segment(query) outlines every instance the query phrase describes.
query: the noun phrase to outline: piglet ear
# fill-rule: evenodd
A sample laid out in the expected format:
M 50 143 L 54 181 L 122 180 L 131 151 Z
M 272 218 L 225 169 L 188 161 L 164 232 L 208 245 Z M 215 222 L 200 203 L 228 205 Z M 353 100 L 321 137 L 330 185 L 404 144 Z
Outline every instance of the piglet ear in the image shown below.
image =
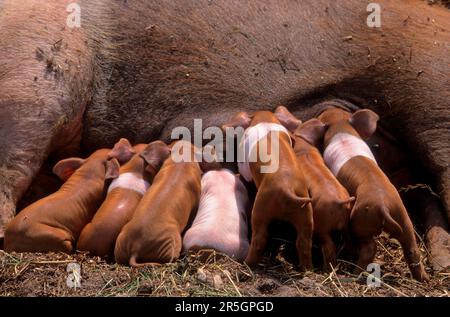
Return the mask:
M 241 127 L 245 129 L 249 127 L 251 123 L 251 116 L 246 112 L 239 112 L 227 123 L 223 125 L 222 126 L 222 130 L 226 131 L 224 130 L 227 128 L 232 128 Z
M 120 164 L 117 159 L 114 158 L 107 161 L 106 162 L 106 167 L 105 180 L 113 179 L 118 178 L 120 174 L 119 172 L 120 168 Z
M 70 158 L 59 161 L 53 168 L 53 173 L 57 175 L 61 180 L 65 182 L 66 181 L 70 178 L 75 171 L 85 163 L 85 160 L 80 158 Z
M 317 119 L 312 119 L 307 121 L 300 126 L 295 130 L 294 135 L 302 138 L 311 144 L 319 148 L 322 140 L 326 130 L 326 125 Z
M 349 121 L 362 138 L 365 139 L 369 138 L 375 131 L 377 127 L 377 121 L 379 120 L 379 116 L 371 110 L 367 109 L 363 109 L 355 112 L 351 117 Z
M 297 127 L 301 124 L 301 120 L 297 119 L 285 106 L 279 105 L 275 110 L 274 114 L 280 122 L 285 128 L 291 132 L 295 131 Z
M 146 162 L 150 167 L 156 171 L 160 169 L 163 163 L 170 155 L 171 151 L 169 147 L 165 143 L 161 141 L 154 141 L 147 146 L 140 154 L 140 155 Z M 154 172 L 153 170 L 149 172 Z
M 108 159 L 116 158 L 119 162 L 121 164 L 123 164 L 129 161 L 136 152 L 134 150 L 132 146 L 129 141 L 125 138 L 121 138 L 114 146 L 112 150 L 108 153 Z

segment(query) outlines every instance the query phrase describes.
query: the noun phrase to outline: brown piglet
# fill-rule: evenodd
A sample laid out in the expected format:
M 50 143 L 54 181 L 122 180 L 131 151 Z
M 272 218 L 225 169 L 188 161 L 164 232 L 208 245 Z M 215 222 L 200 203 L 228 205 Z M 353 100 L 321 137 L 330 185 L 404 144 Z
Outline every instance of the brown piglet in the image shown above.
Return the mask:
M 350 197 L 347 190 L 343 187 L 332 173 L 327 167 L 318 148 L 321 144 L 322 140 L 320 136 L 324 133 L 325 125 L 320 121 L 316 119 L 311 119 L 297 128 L 293 134 L 294 142 L 294 150 L 300 167 L 304 173 L 309 192 L 312 198 L 312 202 L 314 225 L 314 234 L 319 240 L 321 246 L 323 258 L 323 268 L 327 271 L 336 266 L 336 247 L 331 234 L 338 231 L 346 233 L 348 225 L 352 203 L 356 197 Z
M 261 259 L 268 240 L 268 225 L 275 220 L 283 220 L 289 222 L 295 227 L 297 234 L 296 246 L 298 254 L 300 270 L 308 270 L 312 268 L 312 256 L 313 216 L 311 202 L 303 173 L 298 167 L 298 163 L 291 144 L 291 138 L 288 130 L 294 130 L 300 122 L 289 113 L 285 107 L 279 106 L 274 113 L 270 111 L 258 111 L 252 115 L 242 112 L 235 115 L 229 123 L 223 126 L 224 130 L 240 127 L 246 129 L 240 142 L 239 151 L 243 156 L 238 164 L 240 174 L 248 181 L 253 181 L 258 189 L 251 215 L 252 236 L 249 251 L 245 261 L 250 266 L 255 266 Z
M 187 228 L 188 223 L 192 221 L 198 208 L 201 190 L 201 179 L 202 171 L 199 164 L 194 158 L 197 150 L 189 141 L 175 141 L 168 148 L 172 153 L 164 162 L 159 172 L 155 177 L 151 186 L 138 205 L 132 218 L 122 229 L 117 239 L 114 254 L 117 263 L 128 265 L 135 267 L 159 263 L 165 263 L 174 261 L 179 257 L 182 249 L 182 234 Z
M 7 226 L 5 234 L 5 249 L 8 253 L 12 251 L 21 252 L 55 252 L 60 251 L 69 253 L 74 251 L 76 242 L 82 229 L 92 218 L 105 196 L 105 180 L 113 178 L 118 174 L 120 166 L 116 158 L 109 157 L 111 149 L 99 149 L 86 159 L 76 158 L 63 159 L 54 166 L 53 171 L 65 182 L 58 191 L 30 205 L 20 212 Z
M 161 141 L 156 141 L 149 144 L 139 144 L 132 147 L 130 144 L 124 145 L 122 149 L 118 148 L 113 149 L 112 153 L 117 152 L 130 153 L 131 158 L 127 163 L 121 166 L 118 177 L 113 180 L 108 189 L 107 197 L 99 209 L 90 223 L 82 230 L 77 245 L 77 249 L 81 251 L 88 251 L 92 255 L 104 257 L 109 259 L 113 258 L 114 250 L 116 239 L 121 229 L 131 218 L 137 206 L 149 187 L 163 161 L 168 157 L 167 145 Z
M 379 116 L 369 109 L 359 110 L 352 114 L 344 110 L 336 108 L 326 109 L 318 118 L 327 126 L 324 138 L 324 159 L 326 163 L 340 182 L 356 200 L 350 216 L 350 228 L 352 236 L 357 242 L 359 255 L 357 271 L 364 270 L 374 259 L 376 252 L 376 244 L 374 238 L 383 231 L 399 241 L 403 249 L 404 255 L 413 277 L 417 280 L 423 281 L 428 279 L 421 260 L 412 223 L 397 191 L 388 178 L 379 167 L 369 147 L 362 139 L 369 137 L 375 132 Z

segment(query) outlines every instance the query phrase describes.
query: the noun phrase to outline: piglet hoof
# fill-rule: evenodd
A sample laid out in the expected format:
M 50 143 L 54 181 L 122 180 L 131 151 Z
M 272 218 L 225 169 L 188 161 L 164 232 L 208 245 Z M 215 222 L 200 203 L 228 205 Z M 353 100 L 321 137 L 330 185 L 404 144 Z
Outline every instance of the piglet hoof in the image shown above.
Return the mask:
M 133 255 L 129 261 L 129 265 L 134 268 L 149 267 L 158 267 L 162 266 L 162 263 L 156 262 L 138 262 L 137 257 L 136 255 Z
M 254 257 L 247 256 L 247 257 L 244 262 L 248 267 L 252 268 L 256 267 L 257 263 L 258 265 L 259 260 L 254 258 Z
M 336 266 L 335 262 L 334 264 L 330 262 L 330 263 L 323 264 L 322 269 L 323 272 L 326 273 L 331 273 Z
M 411 269 L 412 275 L 414 279 L 420 282 L 427 282 L 430 280 L 428 275 L 425 271 L 422 265 L 419 265 L 415 268 L 413 268 Z
M 305 272 L 312 271 L 313 269 L 312 259 L 309 255 L 309 254 L 303 256 L 302 260 L 299 259 L 299 261 L 298 270 L 301 272 Z
M 298 271 L 304 273 L 310 271 L 314 270 L 313 269 L 313 266 L 311 265 L 299 265 L 298 267 Z
M 434 272 L 450 272 L 450 234 L 443 228 L 439 226 L 433 226 L 426 234 L 427 246 L 430 254 L 428 260 L 432 267 Z

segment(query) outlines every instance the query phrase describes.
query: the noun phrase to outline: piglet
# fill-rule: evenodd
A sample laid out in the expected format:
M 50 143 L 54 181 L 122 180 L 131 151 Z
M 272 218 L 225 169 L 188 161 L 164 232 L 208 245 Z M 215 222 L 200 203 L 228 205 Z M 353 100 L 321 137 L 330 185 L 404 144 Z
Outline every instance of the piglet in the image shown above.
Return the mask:
M 168 157 L 168 152 L 166 144 L 161 141 L 156 141 L 149 144 L 140 144 L 133 147 L 129 144 L 121 149 L 116 147 L 111 153 L 123 151 L 126 156 L 130 156 L 124 152 L 128 151 L 132 157 L 127 163 L 121 166 L 118 177 L 113 180 L 108 189 L 107 197 L 96 213 L 93 219 L 83 230 L 80 235 L 77 245 L 77 249 L 83 251 L 89 251 L 90 254 L 108 258 L 113 256 L 116 239 L 121 229 L 131 218 L 135 210 L 141 199 L 146 192 L 163 161 Z
M 321 245 L 323 258 L 323 266 L 324 270 L 331 270 L 330 264 L 336 267 L 336 248 L 331 235 L 333 232 L 340 231 L 346 233 L 351 207 L 355 197 L 350 197 L 347 191 L 339 182 L 326 165 L 317 147 L 321 146 L 322 137 L 325 130 L 325 125 L 317 119 L 311 119 L 297 128 L 293 134 L 295 144 L 294 149 L 300 167 L 303 171 L 312 200 L 314 227 L 314 234 L 319 240 Z
M 20 212 L 7 226 L 5 234 L 5 249 L 8 253 L 12 251 L 21 252 L 56 252 L 60 251 L 68 253 L 73 251 L 78 237 L 82 229 L 92 218 L 105 196 L 105 181 L 114 177 L 118 174 L 120 166 L 116 158 L 109 159 L 110 149 L 99 149 L 86 159 L 76 158 L 63 159 L 54 166 L 53 171 L 65 182 L 58 191 L 32 204 Z
M 358 270 L 365 270 L 368 264 L 374 260 L 376 249 L 376 244 L 374 238 L 384 230 L 391 236 L 399 241 L 403 249 L 404 255 L 413 277 L 417 280 L 422 281 L 428 278 L 421 261 L 412 223 L 396 189 L 379 167 L 370 149 L 362 138 L 368 138 L 375 132 L 379 116 L 369 109 L 358 110 L 353 115 L 339 108 L 332 108 L 323 112 L 318 118 L 327 126 L 324 138 L 324 160 L 333 173 L 350 194 L 357 197 L 350 216 L 350 227 L 353 237 L 357 240 L 359 247 Z
M 245 261 L 249 266 L 255 266 L 261 261 L 269 236 L 269 225 L 275 220 L 287 221 L 295 227 L 297 234 L 296 245 L 300 270 L 308 270 L 312 268 L 313 212 L 304 174 L 298 167 L 298 163 L 292 147 L 292 141 L 288 131 L 296 129 L 300 122 L 283 106 L 278 106 L 274 113 L 270 111 L 258 111 L 251 115 L 245 112 L 238 113 L 226 124 L 222 127 L 225 131 L 231 128 L 243 127 L 245 131 L 238 147 L 243 158 L 238 164 L 240 174 L 248 181 L 253 181 L 258 189 L 251 215 L 252 236 L 248 254 Z
M 117 239 L 114 254 L 117 263 L 129 265 L 134 267 L 147 265 L 155 263 L 165 263 L 175 261 L 179 256 L 182 249 L 182 235 L 188 224 L 194 217 L 199 204 L 201 189 L 201 178 L 202 172 L 199 163 L 195 161 L 195 155 L 198 150 L 188 141 L 175 141 L 169 147 L 172 154 L 165 160 L 160 170 L 154 179 L 152 185 L 139 203 L 131 220 L 123 227 Z
M 237 176 L 227 169 L 223 169 L 219 171 L 209 171 L 202 177 L 201 184 L 201 195 L 199 208 L 191 228 L 187 230 L 183 239 L 183 247 L 184 251 L 206 249 L 213 249 L 241 261 L 245 260 L 249 247 L 247 213 L 250 205 L 247 191 L 244 185 Z

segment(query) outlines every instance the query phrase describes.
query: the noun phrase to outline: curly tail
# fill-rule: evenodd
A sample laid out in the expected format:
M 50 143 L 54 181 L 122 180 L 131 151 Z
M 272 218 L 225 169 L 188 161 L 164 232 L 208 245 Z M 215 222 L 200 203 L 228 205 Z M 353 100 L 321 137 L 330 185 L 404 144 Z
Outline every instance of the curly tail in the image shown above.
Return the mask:
M 148 262 L 138 263 L 137 259 L 137 255 L 133 254 L 130 259 L 129 261 L 129 265 L 132 267 L 136 267 L 136 268 L 148 266 L 161 266 L 161 264 L 156 262 Z
M 345 204 L 354 202 L 356 199 L 354 196 L 351 196 L 349 199 L 340 201 L 338 203 L 343 205 Z
M 289 200 L 294 202 L 300 204 L 302 208 L 309 203 L 313 202 L 312 201 L 312 198 L 308 197 L 302 197 L 298 196 L 293 192 L 287 192 L 287 197 Z
M 388 233 L 393 234 L 401 234 L 403 231 L 402 227 L 393 219 L 388 210 L 384 205 L 381 209 L 381 213 L 384 219 L 383 220 L 383 228 L 385 228 Z

